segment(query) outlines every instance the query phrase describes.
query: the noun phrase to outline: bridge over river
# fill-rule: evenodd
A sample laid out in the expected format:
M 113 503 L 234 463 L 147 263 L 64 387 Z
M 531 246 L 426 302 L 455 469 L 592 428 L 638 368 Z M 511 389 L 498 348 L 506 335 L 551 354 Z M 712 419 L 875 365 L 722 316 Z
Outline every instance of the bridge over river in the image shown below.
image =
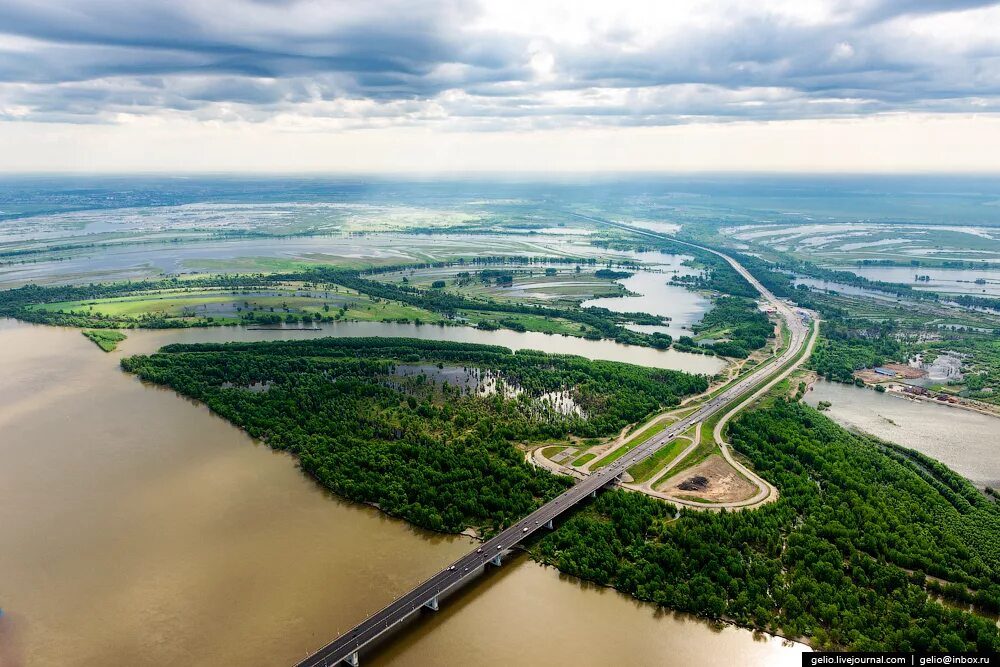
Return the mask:
M 789 344 L 782 354 L 705 402 L 694 412 L 671 425 L 605 468 L 582 479 L 565 492 L 451 564 L 300 662 L 296 667 L 332 667 L 341 663 L 358 665 L 360 650 L 424 609 L 437 610 L 442 597 L 483 572 L 488 567 L 501 565 L 504 557 L 519 544 L 540 530 L 551 529 L 556 519 L 607 486 L 615 484 L 625 470 L 651 455 L 696 424 L 707 419 L 761 387 L 774 375 L 794 360 L 807 342 L 808 328 L 797 313 L 785 303 L 775 297 L 741 265 L 729 256 L 708 248 L 701 248 L 724 258 L 770 302 L 784 319 L 790 332 Z M 600 222 L 621 227 L 640 234 L 677 242 L 670 237 L 604 220 L 588 218 Z

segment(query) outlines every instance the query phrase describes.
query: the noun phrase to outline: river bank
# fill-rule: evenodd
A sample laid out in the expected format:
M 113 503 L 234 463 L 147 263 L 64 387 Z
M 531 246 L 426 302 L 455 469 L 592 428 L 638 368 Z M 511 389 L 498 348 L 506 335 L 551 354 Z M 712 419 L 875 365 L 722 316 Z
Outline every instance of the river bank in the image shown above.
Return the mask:
M 1000 440 L 996 436 L 999 419 L 991 414 L 933 400 L 920 400 L 898 392 L 878 392 L 871 389 L 824 381 L 813 377 L 803 400 L 814 407 L 824 401 L 831 403 L 825 413 L 845 427 L 869 434 L 907 448 L 914 449 L 943 463 L 979 486 L 1000 487 Z

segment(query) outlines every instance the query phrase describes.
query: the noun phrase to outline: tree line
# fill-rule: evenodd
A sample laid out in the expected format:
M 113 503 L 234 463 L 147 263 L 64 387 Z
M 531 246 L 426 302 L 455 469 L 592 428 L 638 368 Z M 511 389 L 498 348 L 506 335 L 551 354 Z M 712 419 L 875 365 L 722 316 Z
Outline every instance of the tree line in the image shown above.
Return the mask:
M 851 434 L 812 409 L 798 403 L 778 401 L 768 407 L 745 413 L 730 426 L 730 439 L 756 470 L 779 488 L 779 500 L 752 511 L 708 513 L 683 509 L 677 516 L 671 506 L 640 494 L 618 491 L 607 492 L 537 544 L 536 555 L 565 571 L 671 608 L 809 640 L 814 647 L 877 651 L 997 651 L 1000 637 L 993 621 L 937 602 L 936 595 L 974 603 L 987 612 L 1000 609 L 1000 507 L 942 465 L 892 449 L 872 438 Z
M 508 525 L 564 489 L 568 481 L 529 467 L 515 443 L 610 435 L 656 411 L 677 404 L 681 397 L 706 390 L 707 379 L 679 372 L 526 351 L 514 353 L 502 347 L 410 339 L 336 339 L 166 346 L 157 354 L 123 359 L 122 367 L 148 381 L 165 385 L 199 401 L 271 446 L 297 454 L 303 469 L 329 488 L 349 499 L 376 504 L 387 512 L 428 528 L 456 532 L 473 525 L 489 533 Z M 469 391 L 459 384 L 429 382 L 424 374 L 402 378 L 393 371 L 398 364 L 418 364 L 490 371 L 521 392 L 517 396 Z M 565 391 L 582 410 L 565 414 L 553 409 L 544 396 Z

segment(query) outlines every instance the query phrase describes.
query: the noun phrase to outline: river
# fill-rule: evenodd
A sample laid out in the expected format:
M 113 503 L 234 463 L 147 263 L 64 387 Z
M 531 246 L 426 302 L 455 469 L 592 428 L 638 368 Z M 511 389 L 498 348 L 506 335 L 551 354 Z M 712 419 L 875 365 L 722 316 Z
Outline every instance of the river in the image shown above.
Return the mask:
M 28 665 L 147 666 L 289 665 L 471 547 L 469 538 L 433 534 L 332 496 L 299 472 L 290 456 L 270 451 L 200 405 L 164 389 L 146 385 L 118 370 L 119 357 L 168 342 L 234 338 L 235 329 L 135 332 L 119 352 L 104 354 L 75 330 L 0 320 L 0 507 L 0 597 L 2 634 Z M 687 616 L 668 613 L 606 589 L 598 589 L 520 557 L 478 581 L 432 616 L 410 626 L 379 652 L 365 658 L 366 665 L 591 665 L 620 663 L 624 654 L 632 665 L 797 665 L 802 647 L 732 627 L 718 629 Z M 277 332 L 253 332 L 253 337 L 285 335 Z
M 806 397 L 806 402 L 814 406 L 820 401 L 831 401 L 829 415 L 844 426 L 871 434 L 888 441 L 916 450 L 941 462 L 981 487 L 990 486 L 1000 489 L 1000 439 L 997 435 L 1000 419 L 968 410 L 927 402 L 921 402 L 854 386 L 818 380 Z
M 588 358 L 625 362 L 649 367 L 675 369 L 697 374 L 713 375 L 725 368 L 725 362 L 719 358 L 671 350 L 664 350 L 619 344 L 609 340 L 592 341 L 577 337 L 544 334 L 539 332 L 516 332 L 508 330 L 486 331 L 464 326 L 447 326 L 373 322 L 322 323 L 314 328 L 287 327 L 252 329 L 241 327 L 225 327 L 129 331 L 127 340 L 120 348 L 129 353 L 149 353 L 168 343 L 244 341 L 309 338 L 326 336 L 345 337 L 383 336 L 443 340 L 505 346 L 513 350 L 530 349 L 551 353 L 579 355 Z
M 841 294 L 866 297 L 884 301 L 889 301 L 901 303 L 905 303 L 905 300 L 891 293 L 859 287 L 852 285 L 821 279 L 813 278 L 802 276 L 794 276 L 796 286 L 803 285 L 821 291 L 833 291 Z

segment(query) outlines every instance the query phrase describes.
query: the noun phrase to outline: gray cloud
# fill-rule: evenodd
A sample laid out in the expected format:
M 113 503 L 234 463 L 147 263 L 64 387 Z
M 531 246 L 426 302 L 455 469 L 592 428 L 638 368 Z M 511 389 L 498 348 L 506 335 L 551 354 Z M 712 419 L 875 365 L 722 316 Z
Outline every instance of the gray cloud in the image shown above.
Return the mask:
M 265 121 L 281 113 L 341 122 L 343 127 L 436 123 L 466 129 L 608 125 L 657 125 L 712 120 L 844 117 L 893 112 L 1000 112 L 1000 36 L 946 32 L 977 21 L 975 13 L 995 9 L 999 3 L 968 0 L 829 0 L 825 16 L 814 20 L 792 20 L 762 3 L 752 10 L 704 4 L 705 20 L 681 31 L 663 25 L 662 38 L 648 39 L 649 26 L 594 23 L 586 40 L 558 38 L 558 30 L 518 31 L 479 25 L 482 7 L 471 0 L 296 1 L 292 0 L 7 0 L 0 5 L 0 118 L 66 122 L 113 122 L 121 114 L 185 113 L 196 118 Z M 536 71 L 531 59 L 541 53 L 552 62 L 547 72 Z

